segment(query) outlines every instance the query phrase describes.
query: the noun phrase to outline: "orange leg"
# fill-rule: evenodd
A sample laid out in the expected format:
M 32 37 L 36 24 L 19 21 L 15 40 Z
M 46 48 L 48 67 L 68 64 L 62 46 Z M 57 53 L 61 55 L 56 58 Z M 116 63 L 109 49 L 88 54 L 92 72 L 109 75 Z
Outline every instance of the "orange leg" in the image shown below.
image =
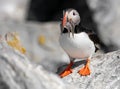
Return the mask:
M 87 58 L 87 62 L 85 66 L 78 71 L 79 74 L 83 76 L 85 76 L 90 75 L 90 70 L 89 66 L 90 60 L 88 59 Z
M 71 72 L 72 74 L 72 70 L 71 67 L 73 64 L 72 60 L 70 63 L 66 68 L 60 75 L 61 79 L 62 78 L 70 74 Z

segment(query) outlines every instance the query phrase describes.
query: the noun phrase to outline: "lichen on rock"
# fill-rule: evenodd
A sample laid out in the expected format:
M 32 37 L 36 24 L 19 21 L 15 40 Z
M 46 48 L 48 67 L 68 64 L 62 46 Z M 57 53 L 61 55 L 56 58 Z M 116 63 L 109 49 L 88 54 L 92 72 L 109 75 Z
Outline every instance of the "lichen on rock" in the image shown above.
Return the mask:
M 26 49 L 22 46 L 20 39 L 18 35 L 18 33 L 14 32 L 10 33 L 10 32 L 6 34 L 5 37 L 6 40 L 8 44 L 9 45 L 15 49 L 19 51 L 24 54 L 26 53 Z

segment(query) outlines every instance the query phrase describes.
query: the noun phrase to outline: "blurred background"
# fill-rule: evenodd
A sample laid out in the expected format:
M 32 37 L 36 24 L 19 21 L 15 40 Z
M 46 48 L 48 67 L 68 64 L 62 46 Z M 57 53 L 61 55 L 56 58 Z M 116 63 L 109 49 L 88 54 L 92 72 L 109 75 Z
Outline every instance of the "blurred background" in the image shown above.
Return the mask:
M 26 55 L 36 62 L 36 63 L 41 64 L 46 68 L 51 71 L 55 71 L 53 69 L 61 63 L 67 62 L 69 61 L 68 57 L 64 51 L 61 48 L 58 41 L 59 37 L 60 31 L 59 25 L 62 17 L 62 13 L 64 9 L 72 8 L 76 9 L 80 14 L 81 18 L 81 24 L 88 28 L 92 29 L 96 32 L 98 36 L 101 41 L 101 50 L 104 52 L 109 52 L 117 50 L 120 48 L 120 9 L 120 1 L 118 0 L 115 1 L 111 0 L 0 0 L 0 33 L 3 35 L 8 32 L 12 32 L 14 31 L 19 33 L 22 43 L 25 47 L 27 51 Z M 54 66 L 49 64 L 53 64 L 54 61 Z
M 44 22 L 57 21 L 61 21 L 61 19 L 63 15 L 63 10 L 65 10 L 69 8 L 73 8 L 77 10 L 79 12 L 82 19 L 81 21 L 82 21 L 81 23 L 89 28 L 94 29 L 92 30 L 96 30 L 96 25 L 92 18 L 92 14 L 93 14 L 91 10 L 89 8 L 87 4 L 86 0 L 74 0 L 76 1 L 72 0 L 71 1 L 67 0 L 31 0 L 30 5 L 28 12 L 27 19 L 29 21 L 35 21 Z

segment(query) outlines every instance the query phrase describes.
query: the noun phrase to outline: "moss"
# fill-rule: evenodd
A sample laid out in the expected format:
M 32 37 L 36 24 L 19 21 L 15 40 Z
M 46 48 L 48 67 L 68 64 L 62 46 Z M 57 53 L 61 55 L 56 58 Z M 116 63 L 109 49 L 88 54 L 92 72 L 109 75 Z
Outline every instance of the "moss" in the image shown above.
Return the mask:
M 8 44 L 9 45 L 15 49 L 19 51 L 24 54 L 26 53 L 26 50 L 22 45 L 19 38 L 17 33 L 8 33 L 7 35 L 6 33 L 6 38 L 7 40 L 6 40 Z M 10 39 L 8 39 L 8 38 L 9 38 Z
M 44 35 L 40 35 L 38 38 L 38 42 L 40 45 L 44 45 L 46 41 L 45 36 Z

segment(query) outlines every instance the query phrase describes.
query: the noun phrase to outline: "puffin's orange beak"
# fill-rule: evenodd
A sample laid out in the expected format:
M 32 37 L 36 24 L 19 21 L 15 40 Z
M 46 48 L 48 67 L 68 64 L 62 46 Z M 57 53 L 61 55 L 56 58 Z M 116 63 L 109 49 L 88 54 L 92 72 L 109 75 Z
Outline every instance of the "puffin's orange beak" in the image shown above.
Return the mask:
M 63 17 L 62 23 L 62 27 L 67 29 L 70 37 L 70 33 L 71 31 L 74 38 L 74 29 L 71 24 L 70 25 L 67 15 L 68 17 L 68 12 L 65 12 L 64 16 Z
M 67 13 L 65 13 L 63 19 L 62 24 L 63 28 L 66 24 L 67 22 Z

